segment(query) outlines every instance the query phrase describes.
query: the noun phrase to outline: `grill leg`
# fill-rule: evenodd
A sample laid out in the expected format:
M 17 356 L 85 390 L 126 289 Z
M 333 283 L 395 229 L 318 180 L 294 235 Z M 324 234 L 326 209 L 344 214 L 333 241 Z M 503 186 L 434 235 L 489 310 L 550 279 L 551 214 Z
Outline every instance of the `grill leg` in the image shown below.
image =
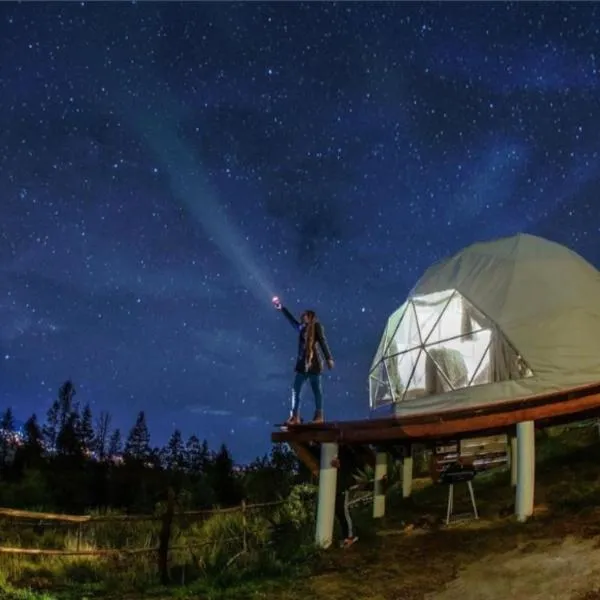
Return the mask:
M 450 484 L 449 487 L 447 510 L 446 524 L 447 526 L 450 522 L 451 517 L 453 512 L 453 484 Z
M 474 493 L 474 492 L 471 480 L 467 482 L 472 505 L 475 519 L 479 519 Z

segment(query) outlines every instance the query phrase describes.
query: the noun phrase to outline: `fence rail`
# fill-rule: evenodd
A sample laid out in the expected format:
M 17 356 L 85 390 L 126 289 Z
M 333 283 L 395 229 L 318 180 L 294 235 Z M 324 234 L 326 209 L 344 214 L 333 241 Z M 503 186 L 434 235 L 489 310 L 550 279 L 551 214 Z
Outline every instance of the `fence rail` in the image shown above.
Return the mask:
M 54 521 L 66 523 L 79 524 L 109 522 L 162 521 L 164 517 L 159 515 L 134 514 L 130 515 L 73 515 L 30 511 L 0 507 L 0 517 L 25 520 L 50 521 Z M 175 518 L 210 516 L 218 514 L 224 514 L 262 509 L 282 505 L 284 500 L 271 502 L 252 504 L 248 505 L 244 503 L 238 506 L 219 509 L 212 509 L 189 511 L 181 511 L 174 514 Z
M 0 555 L 62 557 L 121 557 L 156 554 L 158 561 L 157 566 L 162 580 L 166 582 L 169 578 L 168 553 L 176 551 L 192 552 L 213 542 L 211 541 L 186 543 L 171 545 L 173 525 L 184 519 L 190 519 L 238 513 L 242 514 L 242 530 L 241 535 L 220 540 L 223 543 L 240 542 L 240 550 L 234 559 L 248 550 L 247 530 L 248 524 L 247 515 L 255 511 L 274 508 L 284 504 L 286 500 L 253 504 L 242 503 L 238 506 L 208 510 L 176 511 L 174 496 L 170 496 L 163 515 L 73 515 L 20 510 L 0 507 L 0 518 L 9 519 L 22 523 L 27 522 L 41 522 L 72 525 L 78 527 L 77 542 L 77 549 L 58 549 L 0 546 Z M 82 526 L 113 522 L 111 523 L 160 522 L 161 526 L 157 535 L 159 544 L 141 548 L 97 549 L 81 548 Z

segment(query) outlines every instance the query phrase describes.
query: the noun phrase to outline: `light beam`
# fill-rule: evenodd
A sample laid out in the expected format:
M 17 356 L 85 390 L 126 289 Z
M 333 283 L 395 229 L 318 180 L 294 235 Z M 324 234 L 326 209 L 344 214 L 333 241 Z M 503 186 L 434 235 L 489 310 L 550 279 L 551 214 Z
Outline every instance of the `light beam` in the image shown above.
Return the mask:
M 254 257 L 247 242 L 231 221 L 227 213 L 193 149 L 182 140 L 177 131 L 177 104 L 167 101 L 162 104 L 162 114 L 158 119 L 150 109 L 129 111 L 128 120 L 147 143 L 168 176 L 173 194 L 182 202 L 188 211 L 201 226 L 207 235 L 236 269 L 245 286 L 262 303 L 274 296 L 273 285 Z

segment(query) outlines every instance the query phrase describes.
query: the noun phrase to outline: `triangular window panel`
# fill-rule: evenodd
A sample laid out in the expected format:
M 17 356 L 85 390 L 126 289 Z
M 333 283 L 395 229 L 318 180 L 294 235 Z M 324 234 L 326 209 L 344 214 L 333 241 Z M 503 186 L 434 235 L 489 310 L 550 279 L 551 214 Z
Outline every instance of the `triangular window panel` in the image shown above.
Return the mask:
M 381 357 L 382 358 L 398 353 L 398 350 L 395 341 L 399 330 L 403 327 L 406 320 L 405 318 L 410 302 L 405 302 L 403 306 L 393 313 L 388 320 L 382 341 L 383 347 Z
M 399 366 L 400 361 L 399 358 L 403 355 L 396 355 L 384 360 L 385 370 L 390 391 L 394 401 L 399 401 L 402 397 L 405 386 L 407 381 L 403 379 L 400 373 Z
M 474 374 L 470 382 L 469 386 L 488 384 L 492 382 L 490 364 L 490 347 L 489 345 L 483 356 L 481 361 Z
M 416 310 L 412 302 L 409 302 L 405 311 L 401 325 L 398 328 L 395 335 L 386 352 L 386 357 L 405 352 L 420 347 L 422 343 Z
M 394 402 L 394 397 L 392 394 L 385 364 L 381 361 L 373 370 L 369 378 L 369 387 L 370 403 L 372 408 L 376 408 Z
M 445 291 L 413 298 L 412 302 L 417 316 L 422 342 L 425 343 L 448 306 L 452 298 L 457 293 L 452 290 Z
M 427 355 L 423 349 L 419 349 L 411 351 L 411 362 L 413 367 L 411 376 L 403 397 L 404 400 L 413 400 L 427 395 L 426 386 L 426 365 Z
M 371 365 L 370 374 L 374 371 L 377 366 L 383 359 L 385 349 L 387 346 L 389 341 L 387 335 L 386 336 L 387 326 L 383 332 L 377 351 Z
M 386 360 L 387 369 L 392 393 L 397 400 L 409 399 L 425 395 L 424 383 L 425 361 L 425 356 L 422 349 L 418 348 L 397 355 Z
M 469 386 L 477 372 L 484 356 L 488 350 L 491 339 L 491 330 L 480 330 L 472 332 L 467 336 L 457 337 L 426 347 L 427 354 L 432 363 L 430 381 L 432 393 L 441 393 Z M 436 375 L 433 373 L 435 364 Z

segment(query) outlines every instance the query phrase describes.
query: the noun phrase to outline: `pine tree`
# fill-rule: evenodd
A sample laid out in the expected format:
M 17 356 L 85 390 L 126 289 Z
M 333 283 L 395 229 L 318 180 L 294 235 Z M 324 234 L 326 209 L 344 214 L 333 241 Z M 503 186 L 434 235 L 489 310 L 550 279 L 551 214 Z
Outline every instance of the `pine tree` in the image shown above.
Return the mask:
M 12 441 L 13 435 L 15 431 L 14 416 L 11 408 L 9 407 L 4 412 L 0 418 L 0 459 L 4 465 L 10 460 L 9 455 L 11 455 L 13 446 Z
M 45 441 L 49 449 L 53 451 L 55 450 L 58 433 L 60 429 L 59 425 L 60 417 L 60 405 L 57 398 L 51 405 L 47 413 L 46 422 L 43 427 L 43 433 Z
M 43 459 L 44 451 L 44 436 L 42 430 L 39 425 L 35 412 L 24 424 L 24 443 L 21 449 L 22 455 L 24 459 L 24 463 L 26 467 L 34 467 L 40 465 Z
M 24 444 L 36 449 L 40 451 L 40 455 L 43 451 L 43 434 L 37 419 L 37 416 L 34 412 L 24 425 Z
M 12 408 L 9 407 L 5 410 L 0 419 L 0 429 L 7 433 L 14 433 L 15 427 L 14 418 Z
M 94 450 L 95 439 L 92 421 L 92 412 L 89 404 L 86 404 L 82 413 L 79 425 L 79 436 L 84 450 L 87 452 Z
M 79 419 L 76 413 L 72 412 L 67 418 L 64 425 L 60 430 L 57 437 L 56 446 L 57 454 L 64 456 L 79 457 L 83 456 L 84 449 L 80 434 L 80 430 Z
M 104 460 L 107 454 L 109 442 L 109 432 L 111 420 L 111 414 L 105 411 L 101 411 L 96 423 L 95 436 L 95 445 L 94 449 L 99 459 Z
M 186 469 L 192 474 L 200 474 L 205 473 L 209 460 L 209 453 L 208 444 L 205 439 L 202 444 L 197 436 L 191 435 L 186 444 Z
M 215 456 L 211 468 L 211 477 L 218 503 L 223 506 L 230 506 L 241 502 L 241 487 L 234 471 L 234 465 L 233 460 L 225 444 L 222 444 L 219 450 Z
M 183 470 L 185 463 L 185 448 L 180 430 L 177 429 L 173 431 L 167 445 L 165 455 L 165 465 L 167 469 L 174 470 Z
M 108 456 L 112 459 L 118 456 L 122 453 L 122 438 L 120 428 L 116 428 L 113 432 L 110 437 L 108 444 Z
M 150 438 L 144 411 L 140 411 L 137 418 L 134 426 L 130 431 L 125 446 L 125 457 L 137 461 L 147 461 L 151 455 Z
M 59 389 L 58 395 L 59 413 L 59 430 L 65 426 L 72 413 L 78 414 L 78 407 L 74 402 L 74 397 L 76 393 L 75 387 L 71 381 L 69 380 L 63 383 Z

